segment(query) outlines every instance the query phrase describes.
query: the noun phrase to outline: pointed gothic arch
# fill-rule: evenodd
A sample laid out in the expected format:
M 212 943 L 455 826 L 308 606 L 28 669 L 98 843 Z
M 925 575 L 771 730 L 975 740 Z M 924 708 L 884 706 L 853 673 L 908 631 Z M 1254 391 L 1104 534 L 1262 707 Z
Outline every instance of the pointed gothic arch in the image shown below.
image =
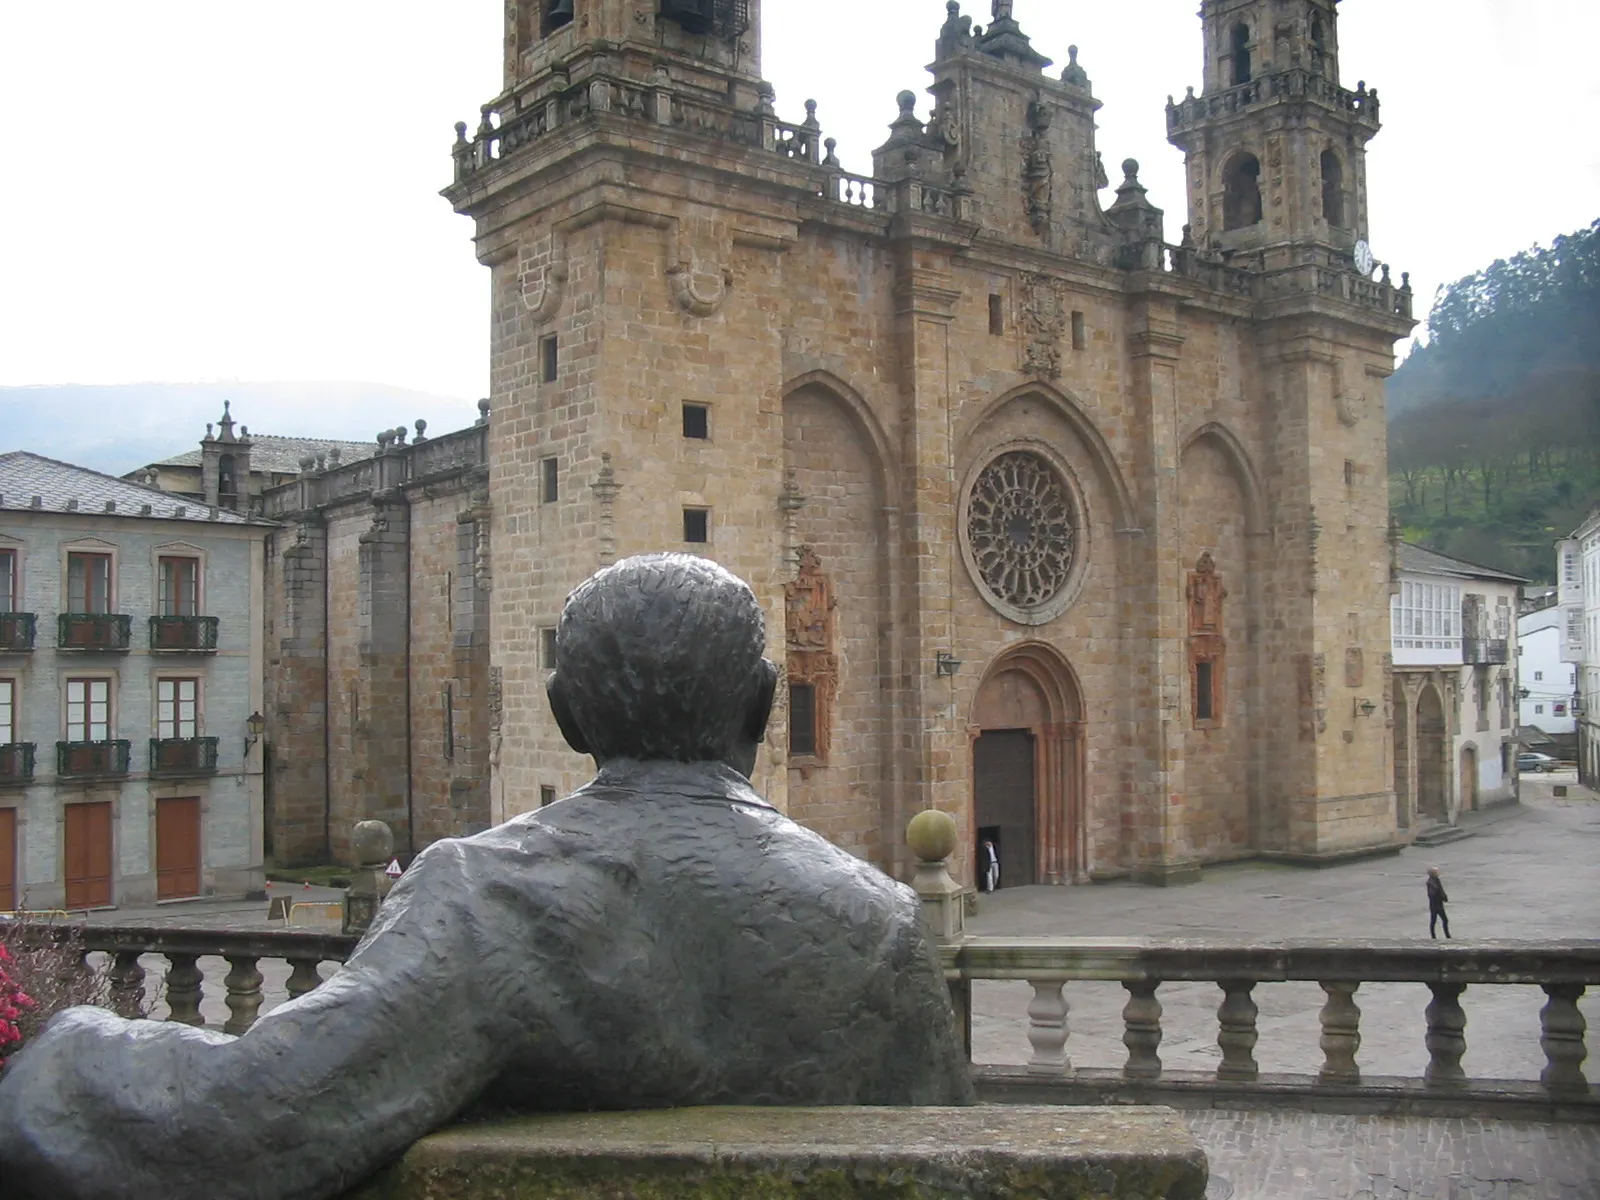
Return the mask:
M 1246 532 L 1252 534 L 1263 533 L 1266 527 L 1265 508 L 1261 483 L 1250 456 L 1240 439 L 1224 423 L 1212 421 L 1195 428 L 1183 441 L 1180 454 L 1203 440 L 1208 440 L 1218 448 L 1232 468 L 1245 500 L 1246 510 Z
M 785 401 L 800 392 L 811 389 L 826 393 L 848 416 L 871 446 L 876 463 L 881 473 L 886 497 L 896 495 L 898 471 L 892 445 L 877 415 L 861 393 L 842 378 L 827 370 L 817 369 L 793 377 L 783 384 L 780 393 Z
M 1109 444 L 1081 402 L 1065 391 L 1047 382 L 1035 380 L 1011 388 L 977 404 L 970 416 L 962 421 L 953 444 L 959 453 L 992 418 L 1014 402 L 1030 399 L 1038 400 L 1050 411 L 1062 419 L 1077 436 L 1110 500 L 1114 528 L 1119 532 L 1137 527 L 1137 516 L 1132 492 Z

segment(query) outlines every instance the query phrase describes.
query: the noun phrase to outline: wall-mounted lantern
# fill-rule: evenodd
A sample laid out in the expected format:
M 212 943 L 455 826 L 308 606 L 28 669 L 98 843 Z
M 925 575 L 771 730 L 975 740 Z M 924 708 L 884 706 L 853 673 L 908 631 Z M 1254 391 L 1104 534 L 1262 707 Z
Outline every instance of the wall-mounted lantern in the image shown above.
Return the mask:
M 1376 710 L 1377 706 L 1371 699 L 1363 698 L 1355 701 L 1355 710 L 1356 714 L 1362 717 L 1370 717 Z
M 954 657 L 948 651 L 940 650 L 936 652 L 935 666 L 936 670 L 936 676 L 943 678 L 953 678 L 958 672 L 962 665 L 962 661 Z
M 246 719 L 245 753 L 247 757 L 254 744 L 260 740 L 264 732 L 265 720 L 257 710 Z

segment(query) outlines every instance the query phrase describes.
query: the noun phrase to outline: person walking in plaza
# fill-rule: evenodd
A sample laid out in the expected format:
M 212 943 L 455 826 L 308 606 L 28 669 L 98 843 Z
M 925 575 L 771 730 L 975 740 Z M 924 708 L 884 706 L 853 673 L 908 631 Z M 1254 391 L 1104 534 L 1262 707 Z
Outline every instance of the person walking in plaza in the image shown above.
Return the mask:
M 1428 869 L 1426 886 L 1429 910 L 1429 918 L 1430 938 L 1437 938 L 1436 926 L 1442 923 L 1446 940 L 1451 938 L 1449 923 L 1445 908 L 1448 898 L 1437 866 L 1432 866 Z

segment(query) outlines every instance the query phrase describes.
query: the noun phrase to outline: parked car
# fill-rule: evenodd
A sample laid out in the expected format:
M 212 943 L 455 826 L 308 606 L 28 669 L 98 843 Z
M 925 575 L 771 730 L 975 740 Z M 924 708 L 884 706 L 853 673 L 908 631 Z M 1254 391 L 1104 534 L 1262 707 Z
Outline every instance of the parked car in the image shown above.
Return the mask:
M 1551 772 L 1559 766 L 1559 761 L 1551 756 L 1535 752 L 1525 752 L 1519 754 L 1517 758 L 1517 771 L 1522 772 Z

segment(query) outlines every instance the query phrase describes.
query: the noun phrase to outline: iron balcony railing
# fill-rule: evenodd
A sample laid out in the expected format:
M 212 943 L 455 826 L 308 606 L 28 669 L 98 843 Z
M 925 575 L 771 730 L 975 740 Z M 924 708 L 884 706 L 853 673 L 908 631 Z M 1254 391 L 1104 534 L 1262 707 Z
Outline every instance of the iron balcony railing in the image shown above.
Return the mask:
M 149 646 L 152 651 L 214 653 L 217 648 L 219 618 L 210 616 L 150 616 L 149 621 Z
M 1478 665 L 1506 665 L 1509 660 L 1508 638 L 1479 639 L 1466 637 L 1463 641 L 1463 660 L 1465 664 Z
M 57 741 L 57 776 L 65 778 L 118 777 L 128 775 L 132 742 L 123 738 L 104 741 Z
M 125 652 L 131 647 L 131 616 L 124 614 L 103 614 L 63 613 L 58 616 L 58 650 Z
M 217 767 L 218 737 L 196 737 L 191 738 L 152 738 L 149 743 L 149 774 L 159 777 L 172 777 L 215 774 Z
M 27 784 L 33 780 L 35 764 L 35 743 L 9 743 L 0 745 L 0 786 Z
M 0 652 L 25 652 L 34 650 L 36 631 L 36 615 L 32 613 L 7 612 L 0 614 Z

